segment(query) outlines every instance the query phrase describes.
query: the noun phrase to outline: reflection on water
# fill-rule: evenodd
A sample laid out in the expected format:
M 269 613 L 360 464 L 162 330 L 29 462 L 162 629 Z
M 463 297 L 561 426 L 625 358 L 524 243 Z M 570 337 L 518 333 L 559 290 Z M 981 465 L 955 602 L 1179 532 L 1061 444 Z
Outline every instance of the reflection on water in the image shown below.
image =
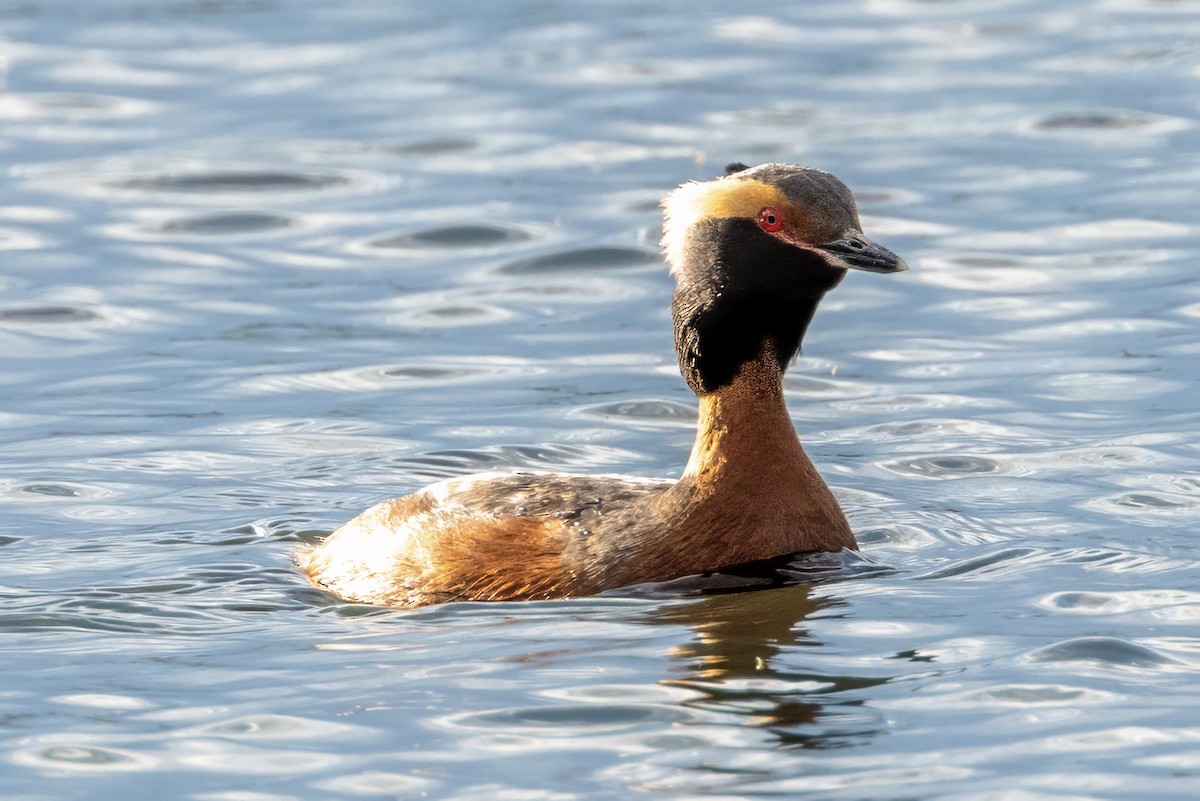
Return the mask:
M 1196 48 L 1200 19 L 1184 2 L 816 2 L 749 11 L 720 3 L 478 4 L 92 2 L 0 4 L 0 148 L 6 168 L 0 223 L 0 646 L 8 680 L 0 693 L 0 770 L 5 798 L 186 798 L 220 801 L 429 796 L 448 799 L 698 798 L 1193 798 L 1200 761 L 1193 710 L 1200 672 L 1196 375 Z M 856 189 L 866 228 L 914 266 L 899 282 L 847 281 L 825 301 L 785 385 L 801 437 L 845 505 L 864 551 L 570 601 L 441 607 L 402 613 L 338 603 L 296 575 L 291 555 L 370 503 L 440 478 L 499 467 L 677 476 L 691 446 L 694 400 L 677 375 L 667 305 L 671 283 L 657 255 L 662 194 L 680 181 L 717 175 L 726 162 L 777 159 L 827 167 Z
M 865 699 L 852 691 L 885 683 L 887 678 L 824 675 L 819 667 L 805 668 L 803 653 L 823 646 L 805 631 L 804 619 L 819 612 L 827 617 L 836 616 L 840 602 L 827 596 L 813 598 L 810 585 L 800 584 L 776 590 L 709 596 L 699 603 L 668 607 L 652 613 L 659 622 L 687 624 L 695 633 L 695 641 L 678 647 L 673 655 L 686 665 L 687 677 L 668 680 L 671 684 L 701 690 L 703 697 L 689 701 L 690 705 L 749 714 L 747 724 L 773 732 L 781 745 L 811 748 L 828 748 L 855 742 L 884 730 L 865 725 L 858 708 Z

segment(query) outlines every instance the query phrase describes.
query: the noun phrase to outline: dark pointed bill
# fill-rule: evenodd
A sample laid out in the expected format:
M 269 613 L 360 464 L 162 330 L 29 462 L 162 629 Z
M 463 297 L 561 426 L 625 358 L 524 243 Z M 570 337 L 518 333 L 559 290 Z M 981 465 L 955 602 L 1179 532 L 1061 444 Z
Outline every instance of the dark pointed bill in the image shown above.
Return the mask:
M 856 235 L 822 245 L 820 249 L 832 257 L 832 261 L 839 266 L 873 272 L 890 273 L 908 270 L 907 265 L 900 257 L 861 234 Z

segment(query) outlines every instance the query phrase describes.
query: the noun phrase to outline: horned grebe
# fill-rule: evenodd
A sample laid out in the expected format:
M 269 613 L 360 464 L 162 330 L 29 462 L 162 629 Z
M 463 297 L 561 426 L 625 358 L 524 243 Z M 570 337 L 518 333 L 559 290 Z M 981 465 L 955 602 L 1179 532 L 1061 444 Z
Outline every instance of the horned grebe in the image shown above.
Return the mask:
M 515 600 L 579 596 L 642 582 L 661 581 L 786 554 L 858 547 L 844 514 L 803 450 L 785 405 L 782 379 L 824 294 L 836 286 L 849 268 L 888 273 L 907 269 L 903 260 L 863 235 L 852 192 L 832 174 L 806 167 L 771 163 L 752 168 L 736 163 L 718 180 L 683 184 L 665 199 L 664 250 L 677 284 L 671 304 L 680 371 L 699 399 L 699 426 L 691 456 L 679 481 L 534 473 L 485 473 L 442 481 L 407 496 L 382 502 L 349 521 L 302 557 L 303 568 L 314 583 L 349 601 L 395 606 L 415 606 L 457 600 Z

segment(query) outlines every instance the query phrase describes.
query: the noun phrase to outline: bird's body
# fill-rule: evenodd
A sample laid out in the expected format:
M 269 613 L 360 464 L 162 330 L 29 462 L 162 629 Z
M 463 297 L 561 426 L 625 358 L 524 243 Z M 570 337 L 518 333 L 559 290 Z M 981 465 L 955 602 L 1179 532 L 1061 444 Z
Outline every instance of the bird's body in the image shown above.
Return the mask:
M 452 600 L 510 600 L 576 596 L 647 581 L 660 581 L 785 554 L 857 547 L 844 514 L 803 450 L 784 403 L 782 377 L 822 296 L 840 281 L 848 266 L 888 272 L 905 268 L 901 260 L 863 237 L 850 192 L 833 176 L 810 168 L 766 165 L 705 183 L 686 184 L 668 198 L 664 244 L 678 284 L 672 305 L 681 370 L 700 400 L 700 419 L 692 455 L 679 481 L 530 473 L 488 473 L 440 482 L 413 494 L 376 505 L 341 527 L 302 559 L 312 581 L 349 601 L 398 606 L 415 606 Z

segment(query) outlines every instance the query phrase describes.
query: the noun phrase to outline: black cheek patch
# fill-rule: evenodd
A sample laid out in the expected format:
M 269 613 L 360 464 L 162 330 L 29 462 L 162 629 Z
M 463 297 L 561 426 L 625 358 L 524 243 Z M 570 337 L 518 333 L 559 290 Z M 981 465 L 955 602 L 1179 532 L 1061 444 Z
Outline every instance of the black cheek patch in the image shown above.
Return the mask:
M 693 243 L 685 254 L 686 261 L 672 303 L 677 349 L 681 372 L 694 392 L 710 392 L 729 383 L 744 363 L 759 358 L 765 341 L 770 341 L 783 369 L 793 359 L 822 296 L 839 282 L 844 272 L 830 267 L 819 254 L 790 246 L 759 230 L 753 219 L 706 220 L 691 232 Z
M 782 372 L 798 351 L 804 334 L 817 308 L 820 298 L 807 298 L 783 302 L 731 308 L 700 315 L 677 328 L 676 340 L 681 372 L 691 388 L 697 393 L 714 391 L 730 383 L 744 364 L 758 358 L 767 342 L 771 344 Z

